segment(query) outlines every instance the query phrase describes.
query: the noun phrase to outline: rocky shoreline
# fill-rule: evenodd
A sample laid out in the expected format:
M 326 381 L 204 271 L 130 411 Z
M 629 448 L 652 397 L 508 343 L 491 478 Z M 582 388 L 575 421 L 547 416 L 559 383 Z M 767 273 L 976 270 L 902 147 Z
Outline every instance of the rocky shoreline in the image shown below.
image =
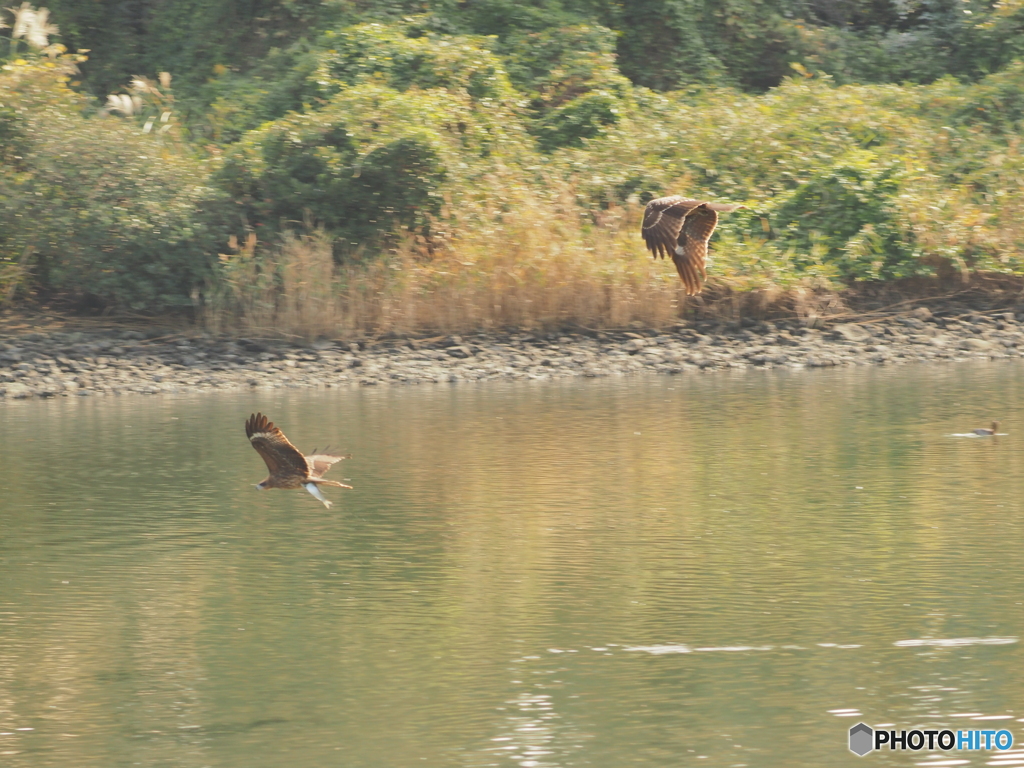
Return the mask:
M 152 394 L 261 387 L 332 387 L 496 380 L 540 380 L 578 376 L 597 377 L 646 373 L 689 374 L 730 368 L 823 367 L 967 359 L 1024 357 L 1024 315 L 1006 311 L 943 316 L 922 307 L 902 315 L 810 327 L 798 321 L 761 322 L 748 319 L 729 325 L 695 324 L 662 331 L 617 331 L 555 334 L 501 333 L 423 339 L 339 341 L 296 346 L 268 340 L 116 330 L 10 334 L 0 339 L 0 399 L 133 393 Z

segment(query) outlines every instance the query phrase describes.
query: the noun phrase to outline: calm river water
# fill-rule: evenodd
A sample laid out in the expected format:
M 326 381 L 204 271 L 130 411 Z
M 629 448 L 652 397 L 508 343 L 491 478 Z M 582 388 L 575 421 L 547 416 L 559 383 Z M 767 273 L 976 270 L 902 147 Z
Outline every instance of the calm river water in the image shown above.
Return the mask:
M 1003 363 L 535 383 L 25 401 L 0 408 L 0 764 L 14 768 L 204 767 L 295 768 L 734 766 L 1024 765 L 1024 365 Z M 355 456 L 331 470 L 356 490 L 325 489 L 336 505 L 329 512 L 305 492 L 257 492 L 266 467 L 244 438 L 244 419 L 262 409 L 304 450 L 328 443 Z M 896 727 L 1009 728 L 1017 742 L 1012 753 L 876 753 L 860 760 L 847 751 L 847 728 L 859 721 Z M 951 437 L 997 418 L 1004 422 L 1004 438 Z

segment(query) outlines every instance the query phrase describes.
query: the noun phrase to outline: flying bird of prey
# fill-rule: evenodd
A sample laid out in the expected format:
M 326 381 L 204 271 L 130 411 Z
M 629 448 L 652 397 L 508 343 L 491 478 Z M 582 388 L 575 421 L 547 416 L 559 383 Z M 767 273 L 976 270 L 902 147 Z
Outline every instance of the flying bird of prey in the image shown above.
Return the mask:
M 304 456 L 266 416 L 257 413 L 250 416 L 246 423 L 246 433 L 252 445 L 266 463 L 270 475 L 255 487 L 260 490 L 304 488 L 328 508 L 332 505 L 323 495 L 318 486 L 323 485 L 345 488 L 353 488 L 340 482 L 322 479 L 322 475 L 334 464 L 352 455 L 339 456 L 327 453 L 319 454 L 315 449 L 311 455 Z
M 642 234 L 647 248 L 656 257 L 671 256 L 688 295 L 695 295 L 702 290 L 702 279 L 706 277 L 706 262 L 708 251 L 708 243 L 718 221 L 718 212 L 730 212 L 745 206 L 730 204 L 723 204 L 687 199 L 680 196 L 670 196 L 652 200 L 646 206 L 642 226 Z

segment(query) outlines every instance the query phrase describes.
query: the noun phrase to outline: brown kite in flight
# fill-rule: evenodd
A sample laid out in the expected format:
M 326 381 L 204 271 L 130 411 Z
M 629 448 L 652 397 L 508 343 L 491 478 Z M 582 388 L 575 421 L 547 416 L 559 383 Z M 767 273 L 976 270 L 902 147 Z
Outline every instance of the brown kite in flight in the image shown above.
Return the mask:
M 745 206 L 730 204 L 723 204 L 687 199 L 680 196 L 670 196 L 652 200 L 647 204 L 642 225 L 642 234 L 647 248 L 656 257 L 671 256 L 688 295 L 695 295 L 702 290 L 702 278 L 706 278 L 706 262 L 708 251 L 708 243 L 718 221 L 718 212 L 730 212 Z
M 332 505 L 323 495 L 318 486 L 323 485 L 345 488 L 353 488 L 340 482 L 322 479 L 322 475 L 335 463 L 351 456 L 332 455 L 327 453 L 317 454 L 315 448 L 311 455 L 304 456 L 266 416 L 256 412 L 246 421 L 246 433 L 252 445 L 266 462 L 270 475 L 255 487 L 261 490 L 274 489 L 293 489 L 304 488 L 328 508 Z

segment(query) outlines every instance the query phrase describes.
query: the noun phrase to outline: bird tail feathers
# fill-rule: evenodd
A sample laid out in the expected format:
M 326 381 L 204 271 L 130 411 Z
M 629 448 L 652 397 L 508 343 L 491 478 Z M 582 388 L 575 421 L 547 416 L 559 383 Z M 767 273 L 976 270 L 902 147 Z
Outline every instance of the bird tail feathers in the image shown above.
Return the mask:
M 693 261 L 682 256 L 673 255 L 673 261 L 677 269 L 677 271 L 686 289 L 687 295 L 695 295 L 701 291 L 701 280 Z

